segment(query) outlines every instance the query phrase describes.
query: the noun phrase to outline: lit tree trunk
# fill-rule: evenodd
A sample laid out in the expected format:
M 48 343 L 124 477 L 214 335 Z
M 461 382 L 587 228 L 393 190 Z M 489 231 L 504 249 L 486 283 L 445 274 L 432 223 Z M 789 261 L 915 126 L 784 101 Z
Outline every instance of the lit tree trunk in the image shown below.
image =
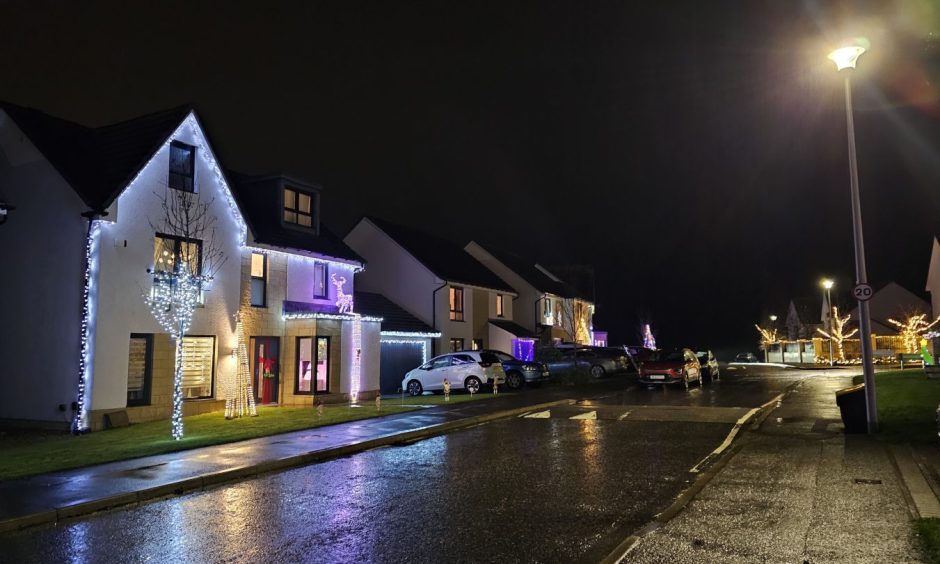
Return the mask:
M 176 346 L 173 399 L 172 426 L 172 436 L 174 440 L 180 440 L 183 436 L 183 431 L 182 408 L 183 404 L 182 391 L 182 368 L 183 346 L 183 333 L 184 327 L 182 323 L 179 324 L 179 333 L 174 337 Z

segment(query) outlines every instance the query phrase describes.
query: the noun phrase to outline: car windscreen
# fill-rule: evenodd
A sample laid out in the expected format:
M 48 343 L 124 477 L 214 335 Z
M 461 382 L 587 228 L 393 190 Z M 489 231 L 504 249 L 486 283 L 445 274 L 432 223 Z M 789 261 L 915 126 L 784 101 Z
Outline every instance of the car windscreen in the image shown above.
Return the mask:
M 501 362 L 500 358 L 496 355 L 492 353 L 486 352 L 480 352 L 480 359 L 481 363 L 498 364 Z
M 685 361 L 684 353 L 681 351 L 674 351 L 664 355 L 660 355 L 658 360 L 665 361 Z

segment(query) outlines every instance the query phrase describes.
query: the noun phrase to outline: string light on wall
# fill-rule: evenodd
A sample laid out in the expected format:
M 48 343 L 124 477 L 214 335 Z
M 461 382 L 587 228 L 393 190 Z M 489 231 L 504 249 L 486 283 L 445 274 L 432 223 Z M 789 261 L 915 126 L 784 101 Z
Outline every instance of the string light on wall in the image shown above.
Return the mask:
M 426 363 L 429 360 L 428 357 L 427 341 L 423 339 L 400 339 L 384 338 L 384 332 L 383 337 L 379 341 L 383 344 L 412 345 L 420 345 L 422 356 L 422 364 Z
M 403 337 L 426 338 L 439 338 L 443 335 L 441 332 L 417 332 L 395 331 L 381 331 L 381 337 Z M 392 340 L 387 342 L 393 342 Z M 410 340 L 405 342 L 411 342 Z
M 363 322 L 382 322 L 384 318 L 380 317 L 365 316 L 356 314 L 336 314 L 320 312 L 291 312 L 282 314 L 283 320 L 306 319 L 340 320 L 341 321 L 352 320 L 358 316 L 358 319 Z
M 351 372 L 350 393 L 350 397 L 351 403 L 357 403 L 360 389 L 361 360 L 362 346 L 362 317 L 358 314 L 353 314 L 352 327 L 353 353 L 353 359 Z
M 76 434 L 85 432 L 89 429 L 88 416 L 88 395 L 91 385 L 93 357 L 94 325 L 96 309 L 98 256 L 100 228 L 99 220 L 91 219 L 86 239 L 85 258 L 85 265 L 80 333 L 79 379 L 75 414 L 72 423 L 72 432 Z

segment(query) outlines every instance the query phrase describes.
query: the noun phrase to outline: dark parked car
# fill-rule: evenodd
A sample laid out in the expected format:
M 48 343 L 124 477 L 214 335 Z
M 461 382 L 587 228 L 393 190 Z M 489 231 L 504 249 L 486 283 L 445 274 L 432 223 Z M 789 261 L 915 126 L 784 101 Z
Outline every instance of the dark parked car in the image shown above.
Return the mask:
M 680 349 L 667 353 L 661 352 L 655 358 L 644 363 L 641 367 L 639 381 L 648 384 L 661 384 L 682 383 L 687 389 L 690 382 L 695 381 L 702 385 L 701 365 L 693 352 L 689 349 Z
M 619 357 L 608 352 L 604 352 L 601 347 L 597 349 L 589 348 L 570 348 L 564 349 L 558 348 L 558 358 L 548 361 L 549 371 L 553 374 L 583 370 L 589 372 L 592 377 L 598 378 L 624 371 L 627 362 L 625 354 L 621 351 Z
M 735 363 L 747 363 L 758 362 L 758 358 L 752 353 L 749 352 L 745 353 L 739 353 L 735 358 Z
M 505 352 L 494 350 L 487 350 L 499 359 L 506 375 L 505 379 L 507 386 L 511 389 L 520 389 L 524 385 L 536 385 L 549 379 L 550 374 L 548 366 L 540 362 L 520 360 Z
M 704 376 L 711 380 L 716 380 L 720 378 L 720 374 L 718 361 L 710 350 L 705 350 L 703 351 L 696 351 L 696 356 L 699 361 Z

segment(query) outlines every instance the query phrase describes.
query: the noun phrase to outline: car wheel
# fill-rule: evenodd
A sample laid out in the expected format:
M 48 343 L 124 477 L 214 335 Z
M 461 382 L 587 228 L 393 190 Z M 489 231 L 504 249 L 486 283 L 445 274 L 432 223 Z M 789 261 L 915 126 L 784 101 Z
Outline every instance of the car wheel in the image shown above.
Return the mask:
M 413 380 L 408 383 L 407 389 L 410 396 L 420 396 L 423 392 L 423 388 L 420 382 L 416 380 Z
M 683 381 L 684 387 L 687 391 L 690 387 L 689 383 L 689 379 L 687 371 L 683 371 L 682 375 L 683 377 Z
M 506 383 L 509 389 L 516 390 L 521 389 L 524 383 L 524 379 L 521 373 L 515 371 L 511 371 L 506 374 Z
M 598 365 L 591 366 L 590 372 L 591 376 L 595 378 L 601 378 L 605 376 L 605 371 L 603 367 Z
M 464 384 L 465 390 L 471 393 L 479 393 L 481 386 L 481 382 L 476 376 L 471 376 L 466 379 Z

